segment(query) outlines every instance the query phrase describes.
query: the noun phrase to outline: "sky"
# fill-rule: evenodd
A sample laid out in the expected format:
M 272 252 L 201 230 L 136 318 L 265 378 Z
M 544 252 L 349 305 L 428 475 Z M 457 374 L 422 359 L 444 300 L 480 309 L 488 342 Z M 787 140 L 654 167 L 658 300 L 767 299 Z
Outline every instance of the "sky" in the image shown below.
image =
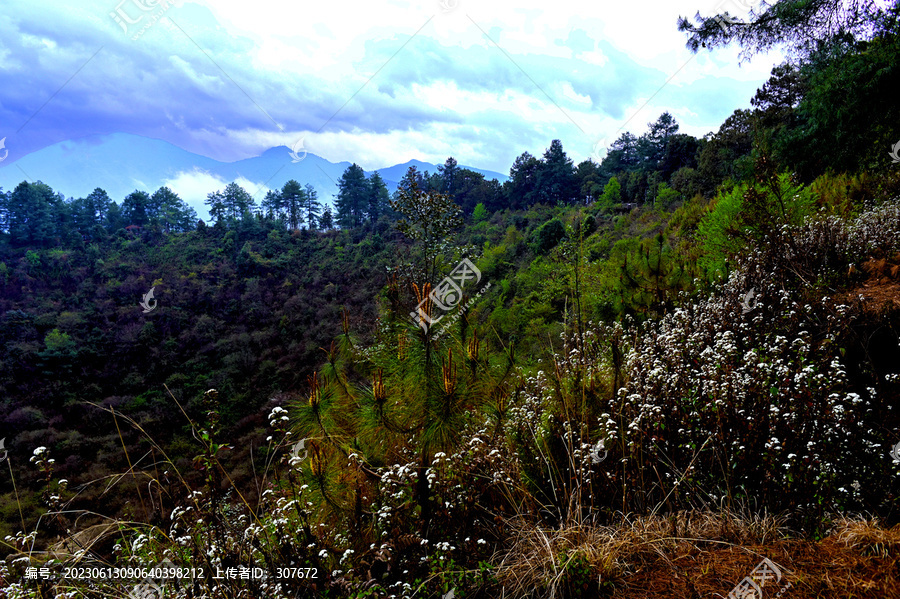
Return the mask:
M 640 135 L 663 111 L 670 111 L 685 133 L 701 136 L 716 129 L 736 109 L 749 107 L 752 96 L 783 58 L 777 54 L 762 55 L 741 64 L 737 47 L 691 54 L 676 26 L 677 17 L 728 11 L 734 16 L 748 13 L 748 0 L 667 0 L 516 2 L 457 0 L 363 2 L 134 0 L 4 0 L 0 23 L 0 136 L 12 160 L 55 143 L 92 135 L 124 132 L 164 140 L 193 153 L 228 162 L 255 156 L 272 147 L 284 145 L 337 162 L 347 160 L 372 170 L 416 159 L 438 163 L 453 155 L 459 163 L 507 173 L 514 159 L 525 150 L 539 157 L 556 138 L 575 162 L 605 156 L 605 148 L 625 130 Z

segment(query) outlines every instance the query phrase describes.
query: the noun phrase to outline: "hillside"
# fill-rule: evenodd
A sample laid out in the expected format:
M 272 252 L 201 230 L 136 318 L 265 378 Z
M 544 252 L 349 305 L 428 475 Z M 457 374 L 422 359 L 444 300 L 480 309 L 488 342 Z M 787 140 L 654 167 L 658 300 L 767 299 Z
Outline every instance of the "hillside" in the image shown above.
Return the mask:
M 736 41 L 750 54 L 784 43 L 798 56 L 776 67 L 746 109 L 735 110 L 716 131 L 700 138 L 683 132 L 675 114 L 665 111 L 642 130 L 622 133 L 602 160 L 572 161 L 560 139 L 515 158 L 503 183 L 450 157 L 427 172 L 415 161 L 377 173 L 350 163 L 333 164 L 334 206 L 320 197 L 313 177 L 297 171 L 259 198 L 241 185 L 244 170 L 229 171 L 222 189 L 207 194 L 208 220 L 168 186 L 110 195 L 104 173 L 90 170 L 79 197 L 68 197 L 45 181 L 22 181 L 0 192 L 0 460 L 10 477 L 0 479 L 0 599 L 51 597 L 308 598 L 747 597 L 760 598 L 900 597 L 900 171 L 897 107 L 900 4 L 863 15 L 861 7 L 780 0 L 745 24 L 699 17 L 678 23 L 693 51 Z M 165 155 L 147 158 L 148 171 L 161 178 L 170 161 Z

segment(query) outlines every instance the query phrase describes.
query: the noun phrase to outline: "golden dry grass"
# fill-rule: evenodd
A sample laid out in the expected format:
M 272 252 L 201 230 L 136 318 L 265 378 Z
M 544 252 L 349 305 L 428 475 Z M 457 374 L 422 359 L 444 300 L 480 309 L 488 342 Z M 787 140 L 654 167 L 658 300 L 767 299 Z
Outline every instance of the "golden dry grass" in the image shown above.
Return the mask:
M 610 526 L 578 524 L 555 530 L 520 521 L 510 524 L 513 533 L 508 550 L 496 556 L 497 576 L 505 597 L 543 597 L 550 598 L 606 596 L 619 598 L 724 597 L 766 557 L 776 564 L 783 574 L 781 582 L 764 587 L 764 598 L 774 598 L 780 590 L 782 599 L 841 598 L 900 598 L 900 525 L 886 529 L 874 520 L 839 518 L 826 538 L 818 542 L 792 538 L 779 518 L 705 512 L 681 512 L 676 519 L 658 516 L 625 518 L 621 524 Z

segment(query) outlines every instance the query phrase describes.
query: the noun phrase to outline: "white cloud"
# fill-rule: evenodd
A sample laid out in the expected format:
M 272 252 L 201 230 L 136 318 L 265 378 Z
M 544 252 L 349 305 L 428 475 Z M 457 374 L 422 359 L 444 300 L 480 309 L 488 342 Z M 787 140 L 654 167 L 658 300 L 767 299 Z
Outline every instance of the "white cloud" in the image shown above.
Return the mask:
M 558 137 L 575 158 L 589 154 L 596 138 L 623 128 L 639 135 L 664 109 L 672 112 L 685 132 L 715 130 L 733 109 L 745 106 L 781 55 L 763 56 L 739 67 L 736 48 L 691 56 L 676 25 L 677 16 L 714 13 L 721 0 L 631 0 L 622 3 L 530 0 L 484 3 L 473 0 L 390 0 L 378 3 L 288 2 L 280 0 L 184 0 L 135 42 L 109 17 L 119 0 L 89 0 L 62 4 L 50 14 L 36 9 L 32 0 L 6 0 L 7 21 L 0 20 L 0 58 L 17 72 L 0 73 L 0 119 L 22 124 L 101 44 L 105 49 L 32 120 L 22 134 L 35 136 L 32 147 L 83 135 L 123 131 L 165 139 L 182 148 L 224 161 L 245 158 L 304 137 L 305 149 L 333 161 L 355 161 L 369 169 L 417 158 L 437 162 L 452 154 L 462 163 L 506 172 L 515 156 L 526 149 L 536 154 Z M 202 213 L 206 193 L 225 185 L 194 172 L 180 173 L 171 183 L 185 185 L 178 193 Z M 727 102 L 715 105 L 697 89 L 727 90 Z M 634 117 L 639 106 L 676 72 L 668 86 Z M 77 101 L 76 89 L 92 101 Z M 14 115 L 9 106 L 29 106 Z M 18 46 L 9 46 L 12 33 L 18 36 Z M 285 124 L 281 132 L 272 120 Z
M 209 214 L 205 201 L 209 193 L 221 190 L 229 183 L 220 177 L 200 169 L 195 169 L 191 171 L 180 171 L 173 177 L 164 181 L 163 185 L 173 190 L 180 198 L 197 211 L 199 218 L 209 222 Z M 240 176 L 235 182 L 252 194 L 262 187 L 258 197 L 264 196 L 269 189 L 259 182 L 254 182 Z

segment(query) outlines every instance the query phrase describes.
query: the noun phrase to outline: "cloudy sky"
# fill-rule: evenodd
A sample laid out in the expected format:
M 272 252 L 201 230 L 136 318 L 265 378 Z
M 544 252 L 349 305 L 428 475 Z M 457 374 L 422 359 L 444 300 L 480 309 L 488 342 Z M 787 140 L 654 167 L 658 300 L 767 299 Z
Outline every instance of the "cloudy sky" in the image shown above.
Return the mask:
M 676 26 L 677 16 L 721 12 L 741 13 L 739 0 L 530 1 L 500 2 L 457 0 L 363 2 L 246 0 L 184 1 L 145 0 L 4 0 L 0 23 L 0 133 L 12 160 L 56 142 L 98 134 L 124 132 L 162 139 L 184 149 L 222 161 L 240 160 L 279 145 L 300 147 L 334 162 L 349 160 L 371 170 L 415 159 L 441 163 L 451 154 L 461 163 L 506 173 L 515 157 L 525 150 L 538 155 L 557 137 L 576 162 L 603 151 L 623 130 L 639 134 L 665 110 L 672 112 L 685 132 L 700 136 L 716 129 L 736 108 L 744 108 L 781 56 L 766 55 L 740 65 L 736 48 L 692 56 Z

